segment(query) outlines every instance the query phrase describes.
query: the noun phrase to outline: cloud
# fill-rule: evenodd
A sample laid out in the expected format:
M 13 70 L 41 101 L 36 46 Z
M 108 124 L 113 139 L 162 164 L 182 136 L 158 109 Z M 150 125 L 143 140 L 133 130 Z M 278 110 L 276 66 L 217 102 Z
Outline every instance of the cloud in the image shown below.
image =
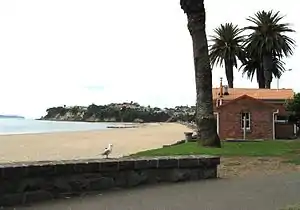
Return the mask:
M 1 72 L 0 93 L 1 100 L 0 107 L 0 112 L 10 114 L 18 114 L 35 117 L 43 115 L 48 107 L 62 105 L 87 105 L 92 103 L 103 104 L 112 102 L 135 101 L 145 105 L 162 106 L 160 107 L 190 104 L 195 104 L 195 86 L 192 53 L 192 42 L 186 26 L 187 22 L 178 2 L 171 0 L 165 0 L 141 1 L 137 0 L 127 1 L 68 0 L 62 1 L 57 0 L 47 1 L 32 0 L 28 1 L 16 0 L 5 0 L 5 11 L 16 11 L 15 15 L 0 19 L 0 27 L 2 31 L 0 35 L 0 68 Z M 266 0 L 262 1 L 254 0 L 248 4 L 242 4 L 237 0 L 222 1 L 213 0 L 206 2 L 207 16 L 207 33 L 211 36 L 213 28 L 224 22 L 233 22 L 242 26 L 247 24 L 246 17 L 263 8 L 268 9 L 269 5 L 287 15 L 285 20 L 294 24 L 294 29 L 299 32 L 298 14 L 297 7 L 290 7 L 288 2 Z M 297 77 L 297 72 L 299 53 L 297 48 L 294 56 L 287 60 L 287 67 L 294 70 L 284 74 L 280 81 L 281 87 L 292 87 L 300 92 L 300 85 L 291 83 L 292 79 Z M 241 73 L 235 70 L 235 87 L 257 87 L 256 83 L 241 77 Z M 220 77 L 225 77 L 224 69 L 215 67 L 213 71 L 213 85 L 218 86 Z M 229 5 L 237 5 L 235 12 L 222 9 Z M 299 42 L 299 34 L 295 34 L 295 39 Z
M 16 0 L 1 0 L 0 3 L 0 16 L 1 18 L 12 17 L 16 15 Z

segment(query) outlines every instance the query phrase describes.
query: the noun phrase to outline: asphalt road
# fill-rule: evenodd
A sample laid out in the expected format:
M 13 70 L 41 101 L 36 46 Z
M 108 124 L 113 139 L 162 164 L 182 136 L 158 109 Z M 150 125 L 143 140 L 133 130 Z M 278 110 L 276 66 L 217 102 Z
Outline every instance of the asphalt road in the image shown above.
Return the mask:
M 103 194 L 70 199 L 53 201 L 32 206 L 15 208 L 17 210 L 23 210 L 27 209 L 34 210 L 128 210 L 277 210 L 288 205 L 293 204 L 300 203 L 300 173 L 294 173 L 292 174 L 278 175 L 258 177 L 243 178 L 225 179 L 211 180 L 195 182 L 171 184 L 151 187 L 151 186 L 126 190 L 107 192 Z

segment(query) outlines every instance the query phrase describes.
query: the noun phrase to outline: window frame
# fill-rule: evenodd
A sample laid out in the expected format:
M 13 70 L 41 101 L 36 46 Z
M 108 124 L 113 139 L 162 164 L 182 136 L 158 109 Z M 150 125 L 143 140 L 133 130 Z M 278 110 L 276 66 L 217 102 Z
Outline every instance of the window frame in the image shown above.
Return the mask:
M 288 123 L 288 116 L 282 115 L 275 115 L 275 122 L 282 123 Z M 283 119 L 278 119 L 278 117 L 281 118 L 285 118 Z
M 244 121 L 244 115 L 246 115 L 246 126 L 248 121 L 248 127 L 247 125 L 245 129 L 247 130 L 251 130 L 251 113 L 247 111 L 243 111 L 243 113 L 242 111 L 240 117 L 241 125 L 241 129 L 244 130 L 244 125 L 243 127 Z M 247 117 L 248 114 L 248 119 Z

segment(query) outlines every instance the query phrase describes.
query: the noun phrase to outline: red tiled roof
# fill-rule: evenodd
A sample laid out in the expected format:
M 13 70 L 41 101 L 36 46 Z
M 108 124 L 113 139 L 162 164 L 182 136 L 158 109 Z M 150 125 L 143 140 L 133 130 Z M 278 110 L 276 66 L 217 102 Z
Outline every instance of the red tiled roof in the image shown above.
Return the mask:
M 272 100 L 270 99 L 277 100 L 284 100 L 288 99 L 293 98 L 294 94 L 293 90 L 291 89 L 261 89 L 233 88 L 228 88 L 229 95 L 223 95 L 223 99 L 226 100 L 232 100 L 244 95 L 247 95 L 253 98 L 258 99 L 267 99 Z M 213 99 L 215 99 L 219 98 L 219 96 L 220 88 L 213 88 Z M 224 90 L 223 88 L 223 92 L 224 94 Z

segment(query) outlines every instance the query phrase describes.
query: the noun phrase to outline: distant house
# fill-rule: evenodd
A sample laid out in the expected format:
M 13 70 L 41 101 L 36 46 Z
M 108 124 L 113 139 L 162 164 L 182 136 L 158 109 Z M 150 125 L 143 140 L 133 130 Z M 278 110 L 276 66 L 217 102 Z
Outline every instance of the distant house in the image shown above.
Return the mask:
M 217 128 L 220 138 L 224 140 L 227 139 L 243 139 L 244 137 L 247 139 L 284 139 L 292 137 L 296 131 L 296 126 L 292 124 L 288 123 L 288 114 L 285 109 L 284 105 L 287 99 L 293 98 L 294 93 L 292 89 L 255 89 L 233 88 L 228 88 L 227 86 L 223 86 L 221 81 L 219 88 L 213 88 L 214 112 L 217 122 Z

